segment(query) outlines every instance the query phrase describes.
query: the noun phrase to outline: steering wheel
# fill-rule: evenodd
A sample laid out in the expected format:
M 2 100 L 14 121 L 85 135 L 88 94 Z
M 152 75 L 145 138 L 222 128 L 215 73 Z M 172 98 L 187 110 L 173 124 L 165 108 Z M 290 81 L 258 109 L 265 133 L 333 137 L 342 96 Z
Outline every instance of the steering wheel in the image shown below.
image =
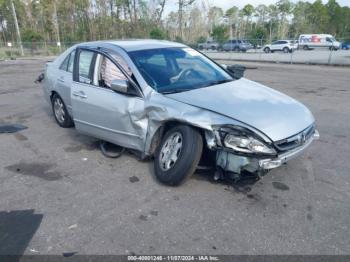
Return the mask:
M 142 68 L 138 69 L 141 71 L 144 78 L 147 78 L 146 83 L 147 81 L 148 83 L 147 79 L 148 80 L 151 82 L 152 82 L 154 88 L 157 88 L 157 84 L 153 77 L 147 72 Z
M 193 68 L 188 68 L 184 69 L 177 75 L 173 77 L 171 77 L 170 81 L 173 83 L 183 79 L 183 78 L 188 76 L 190 73 L 194 73 L 198 75 L 198 71 L 197 73 Z

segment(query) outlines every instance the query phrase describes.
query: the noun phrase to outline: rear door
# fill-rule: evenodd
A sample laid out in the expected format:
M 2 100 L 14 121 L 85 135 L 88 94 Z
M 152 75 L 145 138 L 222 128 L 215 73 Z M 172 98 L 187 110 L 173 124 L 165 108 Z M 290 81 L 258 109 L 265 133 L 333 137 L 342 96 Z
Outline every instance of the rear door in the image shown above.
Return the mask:
M 73 50 L 65 59 L 62 63 L 59 68 L 59 72 L 57 78 L 56 86 L 56 90 L 59 94 L 63 100 L 70 114 L 72 113 L 71 100 L 70 94 L 71 94 L 72 75 L 73 71 L 74 58 L 75 54 L 75 50 Z
M 147 119 L 143 118 L 144 100 L 139 89 L 137 92 L 139 95 L 124 94 L 113 91 L 109 86 L 113 78 L 120 79 L 124 78 L 132 81 L 130 76 L 125 75 L 125 69 L 121 70 L 121 65 L 111 56 L 103 52 L 89 49 L 78 49 L 76 55 L 71 96 L 74 122 L 77 130 L 83 133 L 88 134 L 106 141 L 126 147 L 140 150 L 144 150 L 144 143 L 147 127 Z M 105 61 L 109 66 L 109 79 L 103 79 L 102 74 L 102 67 L 107 72 L 106 66 L 101 66 Z M 111 65 L 115 66 L 112 69 Z M 138 88 L 134 86 L 131 88 Z

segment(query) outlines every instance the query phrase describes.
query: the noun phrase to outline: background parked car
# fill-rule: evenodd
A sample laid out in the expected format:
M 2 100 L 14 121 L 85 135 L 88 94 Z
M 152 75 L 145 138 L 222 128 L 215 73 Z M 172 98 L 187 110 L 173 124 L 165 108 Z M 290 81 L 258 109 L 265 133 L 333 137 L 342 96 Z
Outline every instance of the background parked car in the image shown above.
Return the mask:
M 246 40 L 242 40 L 232 39 L 230 40 L 229 40 L 223 44 L 222 49 L 224 51 L 236 51 L 236 52 L 240 51 L 245 52 L 248 50 L 253 48 L 253 45 L 247 41 Z
M 341 49 L 348 50 L 350 49 L 350 42 L 343 42 L 341 45 Z
M 201 50 L 205 49 L 208 50 L 217 50 L 220 45 L 218 45 L 220 44 L 214 41 L 207 41 L 204 43 L 200 43 L 198 44 L 198 48 Z
M 294 40 L 279 40 L 277 41 L 271 43 L 273 44 L 266 45 L 263 47 L 263 51 L 266 53 L 272 53 L 276 51 L 282 51 L 285 53 L 293 52 L 297 47 L 297 45 Z

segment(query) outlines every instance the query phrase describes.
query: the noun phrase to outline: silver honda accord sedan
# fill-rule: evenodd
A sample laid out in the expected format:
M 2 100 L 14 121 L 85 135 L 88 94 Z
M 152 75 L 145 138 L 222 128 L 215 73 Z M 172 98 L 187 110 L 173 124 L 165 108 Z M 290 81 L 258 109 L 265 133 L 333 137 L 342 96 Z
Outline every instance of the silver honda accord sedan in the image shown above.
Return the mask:
M 154 157 L 154 170 L 158 180 L 169 185 L 178 185 L 187 179 L 196 169 L 200 161 L 205 165 L 211 165 L 217 169 L 216 174 L 238 178 L 248 172 L 259 176 L 301 154 L 318 136 L 313 115 L 304 105 L 294 99 L 275 90 L 244 78 L 235 77 L 234 71 L 216 63 L 201 53 L 183 44 L 166 41 L 150 40 L 123 40 L 119 41 L 109 41 L 89 42 L 76 45 L 67 50 L 53 61 L 46 65 L 44 84 L 45 97 L 52 106 L 53 114 L 60 127 L 75 127 L 77 131 L 120 146 L 140 152 L 143 157 Z

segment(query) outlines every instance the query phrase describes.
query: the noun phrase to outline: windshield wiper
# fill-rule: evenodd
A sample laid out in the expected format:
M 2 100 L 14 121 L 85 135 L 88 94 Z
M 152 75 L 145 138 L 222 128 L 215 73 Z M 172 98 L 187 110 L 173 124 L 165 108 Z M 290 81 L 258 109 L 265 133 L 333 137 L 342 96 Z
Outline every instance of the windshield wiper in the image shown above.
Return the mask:
M 233 81 L 233 79 L 226 79 L 222 80 L 214 81 L 208 84 L 207 86 L 209 86 L 221 84 Z
M 174 89 L 162 91 L 159 92 L 162 94 L 169 94 L 183 92 L 193 90 L 195 89 L 193 88 L 189 89 Z
M 159 91 L 160 93 L 165 94 L 169 94 L 183 92 L 192 90 L 202 88 L 211 86 L 233 81 L 233 79 L 223 79 L 225 80 L 220 80 L 211 82 L 208 84 L 203 85 L 205 86 L 198 86 L 193 88 L 175 89 L 167 90 L 163 91 Z

